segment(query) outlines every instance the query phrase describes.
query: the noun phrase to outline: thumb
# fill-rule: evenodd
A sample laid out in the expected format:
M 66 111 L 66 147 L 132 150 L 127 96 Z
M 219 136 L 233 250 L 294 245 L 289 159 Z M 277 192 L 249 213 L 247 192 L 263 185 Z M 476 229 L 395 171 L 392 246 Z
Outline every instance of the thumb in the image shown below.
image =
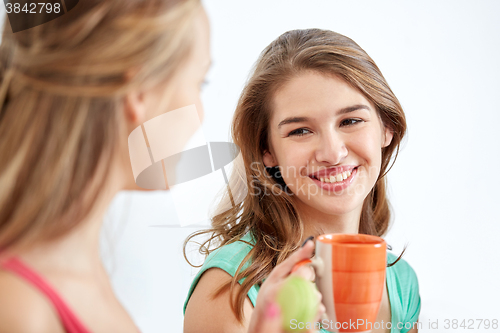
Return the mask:
M 248 333 L 283 333 L 282 326 L 281 311 L 279 305 L 274 302 L 269 302 L 263 311 L 254 312 L 254 314 L 259 316 L 252 321 L 254 325 L 251 326 Z

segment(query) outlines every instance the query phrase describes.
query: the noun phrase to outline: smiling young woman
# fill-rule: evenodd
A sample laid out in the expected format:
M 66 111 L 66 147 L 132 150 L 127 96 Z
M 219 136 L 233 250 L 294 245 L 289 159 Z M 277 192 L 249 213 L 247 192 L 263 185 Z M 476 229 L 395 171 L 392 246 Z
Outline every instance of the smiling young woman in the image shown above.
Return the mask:
M 240 148 L 244 163 L 233 173 L 230 186 L 212 220 L 212 228 L 192 235 L 186 240 L 186 244 L 194 237 L 208 234 L 208 239 L 200 247 L 200 252 L 208 256 L 192 284 L 185 306 L 185 327 L 195 327 L 198 322 L 205 322 L 205 332 L 212 332 L 206 323 L 216 319 L 220 332 L 245 332 L 263 282 L 275 266 L 285 260 L 310 235 L 316 236 L 326 233 L 358 233 L 383 236 L 388 228 L 391 216 L 385 188 L 386 176 L 399 151 L 399 146 L 406 130 L 406 121 L 402 107 L 373 60 L 351 39 L 331 31 L 309 29 L 286 32 L 264 49 L 240 97 L 233 120 L 232 132 L 234 141 Z M 420 299 L 416 274 L 406 262 L 388 252 L 388 263 L 397 263 L 387 268 L 386 285 L 377 322 L 386 324 L 372 332 L 417 332 L 400 326 L 414 326 L 420 311 Z M 242 203 L 227 211 L 228 202 L 246 192 Z
M 271 107 L 273 111 L 269 123 L 269 149 L 264 153 L 263 162 L 268 167 L 280 167 L 283 180 L 294 194 L 291 198 L 298 212 L 302 217 L 305 235 L 317 235 L 326 232 L 335 232 L 354 233 L 358 232 L 363 202 L 373 188 L 380 174 L 382 150 L 390 144 L 393 136 L 391 130 L 383 125 L 374 105 L 356 89 L 337 76 L 316 71 L 305 71 L 288 81 L 274 96 Z

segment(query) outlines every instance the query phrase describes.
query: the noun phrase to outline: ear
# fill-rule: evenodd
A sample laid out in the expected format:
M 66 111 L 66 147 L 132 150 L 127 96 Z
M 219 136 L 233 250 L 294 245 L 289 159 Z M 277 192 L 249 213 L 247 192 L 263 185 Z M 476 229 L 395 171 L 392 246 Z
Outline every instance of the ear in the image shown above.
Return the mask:
M 276 160 L 271 152 L 267 151 L 266 150 L 263 156 L 263 161 L 265 166 L 268 167 L 272 167 L 277 166 L 277 164 Z
M 127 122 L 134 127 L 143 123 L 146 119 L 146 112 L 147 108 L 145 99 L 146 100 L 144 92 L 140 91 L 132 91 L 125 96 L 124 111 Z
M 385 127 L 384 134 L 383 141 L 382 139 L 383 143 L 382 148 L 389 146 L 392 141 L 394 133 L 392 129 L 386 126 Z

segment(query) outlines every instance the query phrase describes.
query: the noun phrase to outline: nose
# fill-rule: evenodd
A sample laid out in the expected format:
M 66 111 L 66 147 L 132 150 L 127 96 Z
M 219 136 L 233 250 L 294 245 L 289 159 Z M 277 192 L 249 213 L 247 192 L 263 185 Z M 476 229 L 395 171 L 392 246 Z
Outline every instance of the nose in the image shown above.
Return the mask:
M 332 165 L 336 165 L 340 163 L 345 159 L 348 154 L 348 151 L 346 146 L 345 141 L 342 135 L 332 130 L 324 134 L 319 137 L 319 141 L 315 153 L 315 157 L 318 163 L 324 163 Z

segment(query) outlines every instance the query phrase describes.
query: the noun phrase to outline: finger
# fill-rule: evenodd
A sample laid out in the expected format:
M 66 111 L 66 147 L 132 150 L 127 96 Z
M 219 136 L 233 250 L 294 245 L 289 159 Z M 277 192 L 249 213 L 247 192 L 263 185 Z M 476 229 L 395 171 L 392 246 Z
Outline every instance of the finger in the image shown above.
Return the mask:
M 318 308 L 319 317 L 322 317 L 326 312 L 326 307 L 322 304 L 324 303 L 320 303 L 319 307 Z
M 314 242 L 308 241 L 305 245 L 292 254 L 291 256 L 281 263 L 275 267 L 269 276 L 267 280 L 275 280 L 284 278 L 289 275 L 295 264 L 296 264 L 302 260 L 311 258 L 314 250 Z
M 315 280 L 315 273 L 314 268 L 309 264 L 305 264 L 307 265 L 304 265 L 295 270 L 291 275 L 298 276 L 299 276 L 309 281 L 314 282 Z
M 318 306 L 318 310 L 315 317 L 314 322 L 322 322 L 323 319 L 326 319 L 328 322 L 328 319 L 326 315 L 326 307 L 322 304 L 324 303 L 320 303 Z
M 318 299 L 318 303 L 321 303 L 322 301 L 322 295 L 317 289 L 316 291 L 316 295 Z

